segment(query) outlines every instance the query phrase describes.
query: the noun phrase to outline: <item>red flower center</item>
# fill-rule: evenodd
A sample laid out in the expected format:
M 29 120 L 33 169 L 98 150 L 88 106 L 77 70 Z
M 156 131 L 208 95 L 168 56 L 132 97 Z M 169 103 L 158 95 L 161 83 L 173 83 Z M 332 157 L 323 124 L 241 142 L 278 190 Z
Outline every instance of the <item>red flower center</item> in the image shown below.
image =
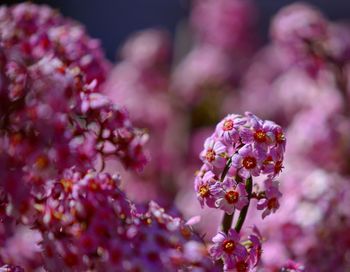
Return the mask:
M 237 272 L 247 272 L 248 270 L 248 266 L 246 262 L 242 261 L 238 261 L 236 264 L 236 266 Z
M 285 140 L 285 136 L 282 131 L 279 131 L 275 133 L 276 139 L 277 142 L 279 143 L 283 143 Z
M 233 129 L 234 123 L 232 120 L 229 119 L 225 121 L 223 125 L 223 130 L 225 131 L 229 131 Z
M 232 254 L 235 249 L 236 246 L 234 241 L 230 240 L 226 240 L 225 242 L 224 240 L 223 246 L 223 250 L 228 254 Z
M 247 169 L 252 169 L 256 167 L 257 163 L 255 158 L 253 157 L 247 156 L 249 157 L 245 157 L 243 160 L 243 166 Z
M 278 174 L 282 169 L 283 168 L 282 161 L 277 161 L 274 168 L 275 174 Z
M 266 133 L 264 131 L 260 130 L 256 131 L 254 134 L 254 138 L 257 142 L 262 143 L 262 142 L 266 142 Z
M 49 166 L 49 161 L 47 156 L 45 155 L 42 155 L 38 156 L 35 162 L 35 165 L 38 169 L 43 170 Z
M 278 207 L 278 200 L 276 198 L 272 198 L 270 199 L 269 199 L 267 204 L 268 208 L 268 209 L 272 210 L 273 209 L 277 209 Z
M 205 157 L 207 158 L 205 159 L 209 162 L 211 162 L 215 160 L 215 156 L 216 154 L 212 149 L 208 149 Z
M 230 191 L 225 194 L 225 199 L 226 199 L 228 203 L 233 204 L 237 202 L 239 198 L 239 193 L 235 191 Z
M 203 198 L 208 197 L 209 195 L 209 186 L 207 185 L 201 185 L 199 188 L 199 195 Z

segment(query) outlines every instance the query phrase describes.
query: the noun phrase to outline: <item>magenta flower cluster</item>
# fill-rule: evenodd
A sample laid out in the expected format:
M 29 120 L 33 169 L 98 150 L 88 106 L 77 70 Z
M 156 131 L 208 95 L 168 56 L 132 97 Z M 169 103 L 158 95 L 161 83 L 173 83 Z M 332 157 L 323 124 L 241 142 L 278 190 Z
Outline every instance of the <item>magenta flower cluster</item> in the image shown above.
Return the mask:
M 277 176 L 281 171 L 283 167 L 283 157 L 286 141 L 281 127 L 270 121 L 264 121 L 250 113 L 246 113 L 245 116 L 231 114 L 224 118 L 217 126 L 214 134 L 205 140 L 204 149 L 201 153 L 200 157 L 204 164 L 196 176 L 195 183 L 195 188 L 198 199 L 203 207 L 205 203 L 208 207 L 221 209 L 231 215 L 235 209 L 242 210 L 248 203 L 248 194 L 245 188 L 244 181 L 250 178 L 265 175 L 266 179 L 264 183 L 266 191 L 258 193 L 259 197 L 258 209 L 266 209 L 263 214 L 263 217 L 278 208 L 278 199 L 282 196 L 278 189 L 278 183 L 274 182 L 273 178 Z
M 105 173 L 105 165 L 109 158 L 116 158 L 129 170 L 141 170 L 146 162 L 146 155 L 143 148 L 148 136 L 144 131 L 134 127 L 125 109 L 113 103 L 99 91 L 105 79 L 109 64 L 104 58 L 97 41 L 88 37 L 81 25 L 64 18 L 49 7 L 26 4 L 0 8 L 0 120 L 0 246 L 8 246 L 16 236 L 23 234 L 33 238 L 28 249 L 29 254 L 34 253 L 35 258 L 21 259 L 20 263 L 33 270 L 44 268 L 49 271 L 172 271 L 197 267 L 209 271 L 214 269 L 203 242 L 181 218 L 170 216 L 153 201 L 146 210 L 138 207 L 126 198 L 120 187 L 120 176 Z M 20 267 L 13 265 L 13 255 L 0 250 L 0 271 L 23 271 Z
M 111 267 L 116 271 L 156 271 L 180 269 L 182 267 L 197 267 L 206 268 L 210 271 L 212 264 L 199 237 L 194 234 L 191 229 L 181 218 L 170 216 L 156 203 L 152 202 L 145 208 L 137 207 L 127 199 L 125 195 L 120 189 L 120 177 L 91 171 L 83 173 L 70 169 L 63 174 L 62 178 L 52 181 L 47 193 L 40 202 L 35 205 L 36 218 L 34 228 L 40 230 L 43 236 L 42 245 L 44 257 L 43 259 L 44 265 L 50 271 L 59 271 L 73 269 L 82 271 L 92 269 L 99 271 L 110 271 Z M 187 254 L 188 248 L 191 248 L 192 255 Z
M 5 37 L 1 37 L 0 60 L 1 87 L 0 96 L 0 167 L 2 174 L 1 184 L 12 197 L 12 202 L 16 209 L 30 206 L 32 194 L 37 194 L 45 185 L 45 180 L 55 176 L 71 166 L 86 170 L 95 167 L 97 159 L 104 160 L 108 156 L 116 156 L 128 167 L 141 169 L 146 159 L 142 147 L 146 139 L 142 132 L 133 127 L 125 110 L 113 104 L 105 97 L 97 92 L 99 83 L 97 78 L 89 82 L 89 71 L 83 72 L 86 67 L 72 60 L 68 60 L 69 56 L 55 52 L 56 47 L 42 49 L 39 57 L 35 53 L 41 45 L 35 43 L 25 52 L 22 43 L 28 42 L 27 31 L 34 36 L 41 33 L 35 29 L 43 24 L 42 20 L 47 20 L 46 25 L 48 33 L 61 26 L 65 28 L 71 25 L 49 9 L 26 4 L 11 8 L 2 8 L 0 26 L 10 32 Z M 64 49 L 71 46 L 83 46 L 85 42 L 90 44 L 90 40 L 78 38 L 79 45 L 68 40 L 66 45 L 59 45 Z M 93 62 L 95 53 L 93 52 L 83 51 Z M 82 28 L 78 25 L 78 30 L 72 29 L 64 34 L 71 35 Z M 94 66 L 100 73 L 104 73 L 98 66 Z M 16 33 L 16 39 L 10 35 Z M 64 42 L 64 37 L 60 37 L 60 41 Z
M 254 235 L 244 242 L 240 242 L 239 234 L 246 215 L 251 198 L 257 198 L 257 210 L 263 210 L 262 217 L 264 218 L 271 213 L 275 212 L 279 207 L 279 201 L 282 195 L 279 189 L 279 183 L 273 179 L 281 172 L 283 165 L 283 160 L 286 142 L 283 130 L 280 126 L 271 121 L 264 121 L 251 113 L 247 112 L 244 116 L 233 114 L 228 115 L 217 125 L 214 133 L 204 141 L 204 150 L 199 154 L 204 166 L 197 173 L 195 180 L 195 189 L 200 205 L 224 210 L 226 218 L 232 217 L 236 210 L 241 211 L 235 229 L 231 229 L 230 224 L 223 223 L 223 231 L 213 238 L 214 245 L 211 249 L 211 254 L 214 259 L 223 259 L 225 271 L 236 268 L 239 271 L 247 271 L 256 266 L 260 257 L 261 241 L 261 235 Z M 262 185 L 255 181 L 253 186 L 252 179 L 260 176 L 265 177 Z M 252 186 L 256 187 L 253 192 Z

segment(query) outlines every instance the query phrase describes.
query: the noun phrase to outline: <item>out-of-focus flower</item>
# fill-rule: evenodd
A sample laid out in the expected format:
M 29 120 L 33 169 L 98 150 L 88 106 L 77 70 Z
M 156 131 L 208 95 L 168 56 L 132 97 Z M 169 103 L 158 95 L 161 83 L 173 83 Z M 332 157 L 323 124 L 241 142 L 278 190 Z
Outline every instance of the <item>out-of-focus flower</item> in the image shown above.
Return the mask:
M 250 1 L 234 0 L 223 0 L 221 1 L 205 0 L 203 1 L 195 1 L 193 10 L 191 16 L 191 21 L 199 40 L 202 42 L 214 45 L 215 47 L 235 53 L 238 55 L 237 51 L 243 54 L 252 49 L 254 45 L 254 27 L 256 20 L 256 15 L 253 6 Z
M 281 268 L 281 272 L 301 272 L 305 271 L 304 266 L 300 264 L 290 260 Z
M 226 53 L 218 51 L 216 48 L 209 45 L 201 45 L 194 48 L 177 66 L 172 76 L 172 84 L 171 88 L 175 94 L 179 96 L 189 105 L 195 105 L 199 103 L 202 98 L 209 94 L 213 95 L 217 93 L 218 90 L 227 88 L 227 84 L 230 79 L 232 71 L 230 70 L 231 64 L 228 56 Z
M 24 269 L 21 267 L 13 265 L 6 264 L 6 265 L 1 266 L 0 269 L 1 272 L 24 272 Z
M 44 5 L 41 6 L 28 3 L 23 3 L 9 7 L 2 6 L 0 12 L 1 46 L 7 50 L 7 55 L 14 59 L 21 59 L 25 62 L 32 64 L 47 56 L 55 57 L 61 60 L 66 67 L 79 67 L 83 72 L 85 79 L 89 83 L 93 80 L 97 80 L 99 86 L 103 83 L 109 70 L 110 66 L 109 62 L 105 59 L 98 40 L 90 38 L 87 34 L 83 26 L 74 21 L 63 17 L 56 10 Z

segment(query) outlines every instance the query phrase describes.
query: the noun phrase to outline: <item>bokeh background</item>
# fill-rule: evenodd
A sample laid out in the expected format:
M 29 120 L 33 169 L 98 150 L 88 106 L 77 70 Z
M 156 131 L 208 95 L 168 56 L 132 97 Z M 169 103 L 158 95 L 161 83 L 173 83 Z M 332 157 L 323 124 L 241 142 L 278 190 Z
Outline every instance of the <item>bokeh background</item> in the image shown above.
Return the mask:
M 178 23 L 184 20 L 188 17 L 190 10 L 190 0 L 184 0 L 105 0 L 101 1 L 91 0 L 53 0 L 35 1 L 32 3 L 44 3 L 56 8 L 64 15 L 71 17 L 79 21 L 85 25 L 90 35 L 100 39 L 108 57 L 111 60 L 115 60 L 116 51 L 130 34 L 136 31 L 152 27 L 160 27 L 165 28 L 173 34 L 175 33 Z M 285 0 L 254 0 L 255 4 L 259 12 L 259 29 L 262 40 L 266 41 L 268 36 L 268 28 L 271 17 L 282 7 L 297 1 Z M 313 0 L 304 2 L 309 3 L 317 7 L 328 17 L 332 20 L 346 19 L 350 17 L 350 1 L 344 0 Z M 24 1 L 5 0 L 0 3 L 5 4 L 19 3 Z

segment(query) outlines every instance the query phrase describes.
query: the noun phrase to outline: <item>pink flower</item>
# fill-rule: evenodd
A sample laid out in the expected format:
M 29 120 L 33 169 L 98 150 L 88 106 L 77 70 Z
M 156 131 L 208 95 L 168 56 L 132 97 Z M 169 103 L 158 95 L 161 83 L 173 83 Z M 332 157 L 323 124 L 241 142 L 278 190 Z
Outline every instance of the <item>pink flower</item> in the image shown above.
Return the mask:
M 235 268 L 236 264 L 241 260 L 245 259 L 249 255 L 246 249 L 240 242 L 240 237 L 238 233 L 234 229 L 230 229 L 227 234 L 221 231 L 215 236 L 214 236 L 212 240 L 214 244 L 210 249 L 210 253 L 213 259 L 216 260 L 223 259 L 224 263 L 224 271 Z
M 226 50 L 235 54 L 244 54 L 252 50 L 254 37 L 253 27 L 256 19 L 254 8 L 250 1 L 232 0 L 222 0 L 218 1 L 206 0 L 201 0 L 199 1 L 194 1 L 194 8 L 191 15 L 191 22 L 201 43 L 212 44 L 217 48 L 222 50 Z
M 234 114 L 231 114 L 226 117 L 217 125 L 216 129 L 216 133 L 218 137 L 223 138 L 223 140 L 226 144 L 231 145 L 237 145 L 239 140 L 239 131 L 246 122 L 246 121 L 242 116 Z
M 252 230 L 252 234 L 248 237 L 251 244 L 250 246 L 249 253 L 249 263 L 251 267 L 255 267 L 259 262 L 261 258 L 262 250 L 262 241 L 263 239 L 260 233 L 260 232 L 256 226 L 253 226 Z
M 316 42 L 325 38 L 327 33 L 327 22 L 321 13 L 313 7 L 306 4 L 297 3 L 288 6 L 279 11 L 272 22 L 271 31 L 272 36 L 275 41 L 295 50 L 302 50 L 306 49 L 307 42 Z
M 214 173 L 210 171 L 208 171 L 204 173 L 205 174 L 201 173 L 196 177 L 195 182 L 195 190 L 197 195 L 197 199 L 198 199 L 203 208 L 205 203 L 208 207 L 215 207 L 215 199 L 212 192 L 212 185 L 213 185 L 217 182 L 217 178 L 216 178 Z
M 222 144 L 219 140 L 217 140 L 212 136 L 208 138 L 207 138 L 204 144 L 204 150 L 201 152 L 200 157 L 203 162 L 211 167 L 213 167 L 221 169 L 225 167 L 227 159 L 226 156 L 227 158 L 226 150 L 227 152 L 226 146 Z
M 263 213 L 262 214 L 262 218 L 264 218 L 272 212 L 274 213 L 278 209 L 280 205 L 279 203 L 279 199 L 282 195 L 281 191 L 280 193 L 278 186 L 279 187 L 277 182 L 272 180 L 273 179 L 268 179 L 266 180 L 265 181 L 265 196 L 266 198 L 260 200 L 257 204 L 257 210 L 261 210 L 265 209 Z
M 238 183 L 232 178 L 228 177 L 222 182 L 218 182 L 214 184 L 211 188 L 212 193 L 216 199 L 215 204 L 216 207 L 223 210 L 229 214 L 233 214 L 234 210 L 236 209 L 240 210 L 248 204 L 247 192 L 243 183 Z
M 255 148 L 257 148 L 260 153 L 266 153 L 268 146 L 275 142 L 275 138 L 274 131 L 276 124 L 271 121 L 264 121 L 259 118 L 251 113 L 247 112 L 246 115 L 249 119 L 250 127 L 245 127 L 240 131 L 240 135 L 242 140 L 242 143 L 247 144 L 253 144 Z
M 263 162 L 262 168 L 261 168 L 263 173 L 269 175 L 267 176 L 272 178 L 275 177 L 282 171 L 283 167 L 283 154 L 279 148 L 275 147 L 271 147 L 269 151 L 266 158 Z
M 261 160 L 262 162 L 261 154 L 260 157 L 256 149 L 253 149 L 252 145 L 245 145 L 235 154 L 232 157 L 232 166 L 238 170 L 238 174 L 241 178 L 246 179 L 247 179 L 252 176 L 257 176 L 260 174 Z

